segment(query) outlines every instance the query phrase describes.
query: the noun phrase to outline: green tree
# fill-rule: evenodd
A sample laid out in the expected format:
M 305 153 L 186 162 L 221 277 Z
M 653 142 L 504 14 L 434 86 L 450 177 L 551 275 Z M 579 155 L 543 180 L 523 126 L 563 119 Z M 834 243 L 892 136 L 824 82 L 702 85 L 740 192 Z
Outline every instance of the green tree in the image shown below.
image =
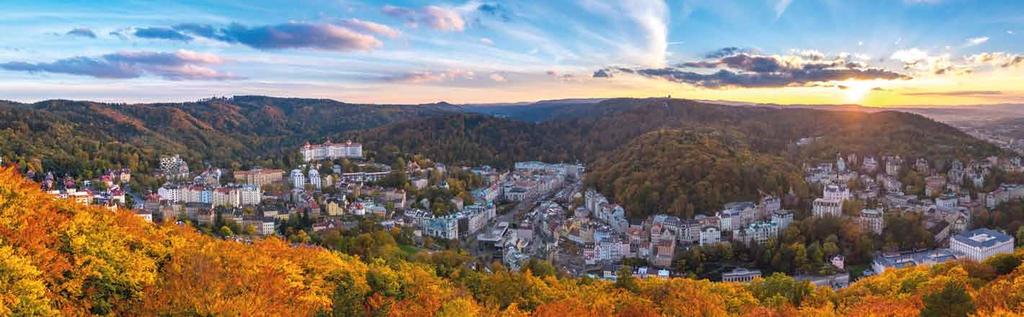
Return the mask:
M 632 269 L 627 266 L 621 266 L 617 272 L 617 280 L 616 278 L 615 286 L 635 293 L 639 291 L 639 287 L 638 283 L 632 273 Z
M 230 237 L 234 235 L 234 233 L 231 228 L 230 228 L 226 225 L 222 226 L 221 226 L 219 230 L 220 235 L 224 237 Z
M 999 254 L 991 257 L 985 260 L 984 263 L 989 266 L 990 266 L 995 270 L 997 274 L 1002 275 L 1008 274 L 1017 268 L 1021 264 L 1021 260 L 1013 254 Z
M 788 303 L 794 306 L 799 307 L 805 298 L 814 291 L 814 286 L 806 281 L 798 281 L 791 277 L 781 273 L 775 273 L 766 278 L 756 279 L 750 283 L 747 287 L 760 301 L 768 306 L 778 307 L 784 303 Z
M 973 300 L 963 284 L 958 282 L 949 282 L 940 291 L 926 295 L 923 299 L 925 307 L 921 310 L 921 316 L 926 317 L 964 317 L 974 313 L 976 307 Z
M 1016 243 L 1018 247 L 1024 247 L 1024 225 L 1020 225 L 1022 226 L 1019 226 L 1017 231 L 1015 235 L 1016 237 Z

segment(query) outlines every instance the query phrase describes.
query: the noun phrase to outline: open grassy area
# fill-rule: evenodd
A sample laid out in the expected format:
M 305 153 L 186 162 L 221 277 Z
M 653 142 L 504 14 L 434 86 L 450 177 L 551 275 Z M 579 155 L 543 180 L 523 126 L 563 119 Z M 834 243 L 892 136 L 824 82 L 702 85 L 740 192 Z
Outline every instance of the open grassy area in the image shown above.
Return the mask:
M 408 256 L 412 256 L 419 252 L 421 249 L 413 245 L 399 244 L 399 248 Z

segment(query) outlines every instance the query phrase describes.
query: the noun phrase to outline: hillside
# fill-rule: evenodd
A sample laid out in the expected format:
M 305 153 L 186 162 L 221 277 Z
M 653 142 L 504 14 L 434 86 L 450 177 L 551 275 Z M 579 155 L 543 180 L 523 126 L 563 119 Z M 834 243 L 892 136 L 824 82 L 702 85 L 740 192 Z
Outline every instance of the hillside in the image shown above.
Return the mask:
M 799 168 L 778 156 L 751 151 L 738 134 L 725 131 L 694 133 L 677 130 L 658 130 L 647 133 L 612 153 L 598 158 L 590 167 L 587 183 L 605 193 L 609 193 L 612 200 L 622 202 L 632 218 L 643 218 L 650 214 L 667 213 L 688 219 L 699 213 L 712 214 L 727 202 L 741 200 L 756 201 L 760 192 L 773 194 L 780 198 L 792 185 L 806 191 Z
M 297 159 L 296 147 L 307 141 L 317 141 L 348 131 L 370 128 L 406 119 L 427 117 L 448 112 L 439 106 L 388 106 L 348 104 L 330 100 L 277 98 L 254 96 L 241 96 L 230 98 L 171 104 L 134 104 L 130 105 L 58 100 L 45 101 L 33 104 L 0 103 L 0 137 L 6 141 L 0 144 L 0 154 L 8 161 L 18 162 L 33 168 L 66 172 L 87 177 L 106 168 L 127 167 L 144 174 L 151 172 L 160 155 L 180 154 L 198 169 L 204 161 L 217 166 L 238 167 L 255 164 L 288 166 Z
M 868 278 L 837 292 L 777 275 L 747 285 L 680 278 L 636 278 L 622 273 L 618 282 L 555 277 L 551 273 L 507 272 L 496 266 L 496 273 L 479 272 L 439 254 L 411 259 L 370 257 L 366 260 L 312 246 L 291 246 L 275 238 L 246 243 L 207 237 L 188 227 L 171 224 L 156 227 L 129 213 L 79 205 L 46 195 L 10 169 L 0 169 L 0 315 L 34 316 L 133 315 L 330 316 L 384 315 L 393 316 L 580 316 L 641 316 L 838 315 L 861 316 L 875 314 L 902 316 L 930 315 L 935 312 L 1024 313 L 1024 267 L 1020 266 L 1024 252 L 980 264 L 966 262 L 888 271 L 880 276 Z
M 524 105 L 488 106 L 457 106 L 444 103 L 424 105 L 353 105 L 330 100 L 242 96 L 173 104 L 112 104 L 58 100 L 30 104 L 0 103 L 0 155 L 8 162 L 16 162 L 28 168 L 90 178 L 109 168 L 127 167 L 136 172 L 132 182 L 150 189 L 158 185 L 152 174 L 160 155 L 181 154 L 196 170 L 207 165 L 236 169 L 257 166 L 291 168 L 300 163 L 296 147 L 307 141 L 351 139 L 364 143 L 366 152 L 375 160 L 387 163 L 400 153 L 422 154 L 436 161 L 462 165 L 486 164 L 507 169 L 516 160 L 593 163 L 619 152 L 646 133 L 663 129 L 717 131 L 733 135 L 751 152 L 780 157 L 798 167 L 802 163 L 831 159 L 838 153 L 891 154 L 940 160 L 977 158 L 1002 153 L 997 147 L 969 136 L 956 129 L 917 115 L 887 111 L 872 113 L 777 107 L 729 106 L 686 100 L 659 98 L 555 101 Z M 668 209 L 685 214 L 711 207 L 724 199 L 749 197 L 755 188 L 742 188 L 711 198 L 700 192 L 671 208 L 669 202 L 620 201 L 626 205 Z M 605 176 L 598 188 L 628 188 L 627 181 Z M 661 179 L 666 190 L 699 179 Z M 807 146 L 795 147 L 796 140 L 814 136 L 820 140 Z M 686 163 L 675 157 L 658 162 L 666 166 Z
M 858 153 L 864 155 L 899 155 L 910 158 L 924 157 L 939 163 L 953 159 L 969 160 L 1004 153 L 998 147 L 970 136 L 952 127 L 918 115 L 899 112 L 830 111 L 798 108 L 737 106 L 725 106 L 685 100 L 647 99 L 612 99 L 599 102 L 566 106 L 535 123 L 473 114 L 446 115 L 393 123 L 369 130 L 352 132 L 349 136 L 386 153 L 419 153 L 442 161 L 463 164 L 487 164 L 507 168 L 516 160 L 542 160 L 556 162 L 584 162 L 591 173 L 589 183 L 624 205 L 635 217 L 661 211 L 682 215 L 713 211 L 727 201 L 755 199 L 759 191 L 782 195 L 792 186 L 798 197 L 809 197 L 810 193 L 799 174 L 800 164 L 832 160 L 838 153 Z M 682 145 L 674 143 L 677 138 L 651 136 L 652 131 L 667 130 L 716 132 L 710 146 Z M 818 139 L 809 145 L 797 146 L 796 141 L 810 136 Z

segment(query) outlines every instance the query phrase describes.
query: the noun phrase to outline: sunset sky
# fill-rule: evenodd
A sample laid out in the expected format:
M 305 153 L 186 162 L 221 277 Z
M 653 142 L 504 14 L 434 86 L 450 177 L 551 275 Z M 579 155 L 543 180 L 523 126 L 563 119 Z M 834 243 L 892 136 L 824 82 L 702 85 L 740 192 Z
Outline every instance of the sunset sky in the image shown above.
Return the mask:
M 125 102 L 183 101 L 206 97 L 248 94 L 327 98 L 360 103 L 481 103 L 573 98 L 666 96 L 684 98 L 791 104 L 936 105 L 1024 103 L 1024 3 L 1020 1 L 913 0 L 867 1 L 754 0 L 750 1 L 606 1 L 602 0 L 546 1 L 358 1 L 354 0 L 210 1 L 99 1 L 21 1 L 4 3 L 0 21 L 0 98 L 28 102 L 57 98 Z

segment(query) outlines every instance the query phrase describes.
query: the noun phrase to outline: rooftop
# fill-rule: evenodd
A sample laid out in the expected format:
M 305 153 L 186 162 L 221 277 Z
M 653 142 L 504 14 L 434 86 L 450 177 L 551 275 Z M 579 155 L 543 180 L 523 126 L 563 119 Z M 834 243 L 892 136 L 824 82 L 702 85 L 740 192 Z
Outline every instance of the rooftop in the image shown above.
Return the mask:
M 953 239 L 969 246 L 979 248 L 989 248 L 999 244 L 1014 240 L 1009 235 L 990 229 L 984 228 L 980 228 L 961 233 L 954 236 Z

